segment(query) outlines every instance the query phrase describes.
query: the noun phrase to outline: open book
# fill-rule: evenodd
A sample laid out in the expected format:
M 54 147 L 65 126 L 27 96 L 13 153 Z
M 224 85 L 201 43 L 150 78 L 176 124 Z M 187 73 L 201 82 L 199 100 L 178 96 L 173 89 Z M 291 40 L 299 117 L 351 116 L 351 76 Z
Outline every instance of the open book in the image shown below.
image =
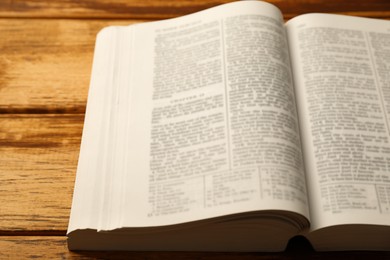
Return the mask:
M 109 27 L 102 30 L 97 37 L 93 68 L 68 233 L 68 245 L 71 250 L 121 250 L 282 251 L 293 236 L 306 236 L 316 250 L 390 250 L 390 21 L 325 14 L 310 14 L 298 16 L 284 24 L 281 12 L 274 6 L 265 2 L 242 1 L 223 5 L 184 17 L 123 27 Z

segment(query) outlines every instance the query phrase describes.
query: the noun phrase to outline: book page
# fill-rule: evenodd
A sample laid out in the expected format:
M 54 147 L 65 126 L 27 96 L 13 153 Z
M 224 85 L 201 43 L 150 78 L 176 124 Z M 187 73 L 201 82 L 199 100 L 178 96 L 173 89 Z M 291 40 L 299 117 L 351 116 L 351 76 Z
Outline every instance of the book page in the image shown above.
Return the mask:
M 308 218 L 308 210 L 294 94 L 287 43 L 281 13 L 273 5 L 255 1 L 243 1 L 210 9 L 206 11 L 181 18 L 129 27 L 133 38 L 132 51 L 128 59 L 133 60 L 130 84 L 131 94 L 127 134 L 129 151 L 126 155 L 126 169 L 123 181 L 124 190 L 122 226 L 143 226 L 166 225 L 243 212 L 262 210 L 286 210 L 296 212 Z
M 103 196 L 102 192 L 102 180 L 100 177 L 100 172 L 102 167 L 101 152 L 106 131 L 109 125 L 107 121 L 108 107 L 107 96 L 111 89 L 106 87 L 108 84 L 106 78 L 107 68 L 112 52 L 106 50 L 113 48 L 111 39 L 100 33 L 99 39 L 96 43 L 93 69 L 91 74 L 95 75 L 91 80 L 86 111 L 79 159 L 73 196 L 72 207 L 68 229 L 68 232 L 78 229 L 92 228 L 96 229 L 99 225 L 99 218 L 95 217 L 100 215 L 100 197 Z
M 292 19 L 287 24 L 298 106 L 309 194 L 313 229 L 331 225 L 353 223 L 390 225 L 390 68 L 390 22 L 363 18 L 318 14 L 309 14 Z

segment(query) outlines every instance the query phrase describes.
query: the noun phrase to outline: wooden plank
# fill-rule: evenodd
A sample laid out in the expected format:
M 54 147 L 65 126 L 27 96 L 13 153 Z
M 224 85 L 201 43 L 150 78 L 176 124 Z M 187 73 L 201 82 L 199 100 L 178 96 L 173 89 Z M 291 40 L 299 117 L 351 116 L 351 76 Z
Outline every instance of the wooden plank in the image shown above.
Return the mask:
M 351 15 L 375 18 L 381 18 L 386 19 L 390 18 L 390 1 L 386 0 L 369 0 L 371 1 L 363 0 L 344 1 L 336 0 L 289 0 L 285 1 L 275 0 L 271 0 L 267 1 L 272 3 L 279 7 L 287 20 L 301 14 L 312 13 L 330 13 Z
M 224 3 L 233 1 L 231 0 L 200 0 L 196 1 L 156 0 L 149 1 L 137 0 L 97 0 L 93 1 L 65 0 L 23 0 L 16 1 L 10 0 L 0 1 L 0 17 L 34 17 L 67 18 L 121 18 L 132 19 L 136 18 L 151 19 L 160 19 L 174 17 L 191 13 Z M 330 0 L 309 0 L 293 1 L 267 0 L 267 2 L 273 3 L 282 10 L 286 18 L 290 18 L 302 13 L 315 12 L 345 13 L 364 16 L 390 18 L 390 1 L 386 0 L 358 0 L 350 1 Z
M 80 142 L 84 116 L 80 115 L 0 115 L 0 233 L 35 231 L 39 230 L 45 233 L 64 233 L 67 227 L 70 209 Z
M 57 0 L 53 1 L 47 0 L 35 1 L 37 0 L 9 1 L 0 4 L 0 17 L 55 17 L 78 18 L 126 18 L 130 19 L 139 18 L 160 19 L 179 16 L 201 10 L 224 3 L 233 1 L 231 0 L 222 0 L 178 1 L 170 0 L 166 1 L 162 0 L 145 1 L 139 0 L 105 0 L 89 1 L 67 0 Z
M 20 236 L 4 236 L 0 238 L 0 259 L 25 259 L 29 258 L 40 259 L 128 259 L 192 259 L 225 260 L 242 259 L 246 260 L 259 259 L 327 259 L 388 259 L 390 256 L 390 252 L 319 252 L 295 250 L 278 253 L 266 253 L 258 252 L 240 253 L 212 252 L 107 252 L 99 251 L 95 252 L 91 251 L 72 252 L 67 250 L 66 242 L 66 238 L 62 236 L 36 236 L 32 237 Z
M 102 28 L 109 25 L 128 25 L 135 21 L 91 20 L 58 20 L 36 19 L 0 19 L 0 113 L 30 113 L 45 112 L 80 113 L 84 112 L 88 89 L 95 41 L 97 32 Z

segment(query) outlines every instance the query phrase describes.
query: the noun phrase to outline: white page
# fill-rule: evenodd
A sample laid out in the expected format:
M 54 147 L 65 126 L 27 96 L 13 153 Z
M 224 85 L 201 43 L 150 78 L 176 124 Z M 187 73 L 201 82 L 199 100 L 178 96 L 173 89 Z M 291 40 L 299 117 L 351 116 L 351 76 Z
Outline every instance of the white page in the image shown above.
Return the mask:
M 242 212 L 267 209 L 294 211 L 308 217 L 307 199 L 301 157 L 287 46 L 285 41 L 282 14 L 273 6 L 263 2 L 247 1 L 223 6 L 185 17 L 154 23 L 136 25 L 128 28 L 134 36 L 133 51 L 128 58 L 133 60 L 131 94 L 127 134 L 129 151 L 127 155 L 128 170 L 124 174 L 124 198 L 122 226 L 143 226 L 166 225 Z M 234 81 L 241 82 L 245 76 L 238 73 L 249 73 L 253 70 L 263 71 L 266 75 L 252 79 L 260 89 L 252 89 L 246 100 L 238 89 L 233 93 Z M 259 53 L 244 53 L 252 50 L 246 41 L 237 49 L 233 38 L 241 29 L 245 37 L 257 37 L 260 45 L 268 41 L 270 54 L 257 47 Z M 245 72 L 233 71 L 234 60 L 243 57 L 254 56 L 256 64 Z M 256 136 L 251 144 L 249 137 L 252 133 Z M 253 24 L 253 32 L 244 28 Z M 244 121 L 242 113 L 251 114 Z M 247 82 L 243 91 L 249 91 Z M 170 70 L 179 70 L 176 75 Z M 250 126 L 254 131 L 246 131 Z M 245 140 L 241 140 L 240 130 Z M 240 145 L 248 151 L 240 150 Z M 282 57 L 276 62 L 276 56 Z M 227 56 L 221 54 L 229 52 Z M 267 69 L 271 70 L 267 76 Z
M 292 19 L 287 24 L 300 122 L 309 191 L 310 205 L 313 229 L 339 224 L 350 224 L 357 223 L 390 225 L 390 143 L 389 126 L 390 104 L 390 22 L 363 18 L 318 14 L 309 14 Z
M 107 146 L 107 138 L 108 130 L 110 126 L 109 122 L 110 104 L 109 105 L 111 79 L 107 75 L 112 73 L 113 67 L 112 68 L 115 48 L 113 38 L 104 32 L 99 34 L 98 39 L 96 43 L 94 61 L 92 71 L 93 76 L 91 80 L 81 145 L 80 150 L 80 154 L 76 177 L 72 206 L 68 230 L 68 233 L 73 230 L 78 229 L 92 228 L 97 229 L 99 225 L 102 206 L 102 202 L 104 195 L 104 184 L 105 174 L 102 170 L 105 163 L 102 159 L 106 150 L 101 148 Z

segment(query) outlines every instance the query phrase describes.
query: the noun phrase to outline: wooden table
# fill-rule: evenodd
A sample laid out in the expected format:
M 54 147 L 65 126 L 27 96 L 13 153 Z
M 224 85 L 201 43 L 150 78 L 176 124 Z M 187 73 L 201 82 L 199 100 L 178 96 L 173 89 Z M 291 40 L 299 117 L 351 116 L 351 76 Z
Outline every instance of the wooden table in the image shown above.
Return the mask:
M 65 235 L 68 222 L 86 102 L 96 33 L 103 27 L 109 25 L 123 25 L 149 20 L 171 18 L 200 10 L 226 2 L 225 0 L 199 1 L 149 0 L 83 0 L 1 0 L 0 5 L 0 202 L 0 259 L 41 258 L 47 259 L 64 258 L 120 258 L 124 257 L 147 258 L 173 258 L 231 259 L 240 258 L 248 259 L 267 258 L 282 259 L 294 257 L 313 257 L 317 258 L 334 256 L 351 257 L 390 258 L 390 254 L 385 252 L 372 252 L 316 253 L 299 241 L 295 241 L 294 248 L 283 253 L 203 253 L 137 252 L 120 253 L 106 252 L 68 252 Z M 280 8 L 285 16 L 286 20 L 301 13 L 316 12 L 338 13 L 386 19 L 390 19 L 390 0 L 360 0 L 348 1 L 326 0 L 268 0 Z

